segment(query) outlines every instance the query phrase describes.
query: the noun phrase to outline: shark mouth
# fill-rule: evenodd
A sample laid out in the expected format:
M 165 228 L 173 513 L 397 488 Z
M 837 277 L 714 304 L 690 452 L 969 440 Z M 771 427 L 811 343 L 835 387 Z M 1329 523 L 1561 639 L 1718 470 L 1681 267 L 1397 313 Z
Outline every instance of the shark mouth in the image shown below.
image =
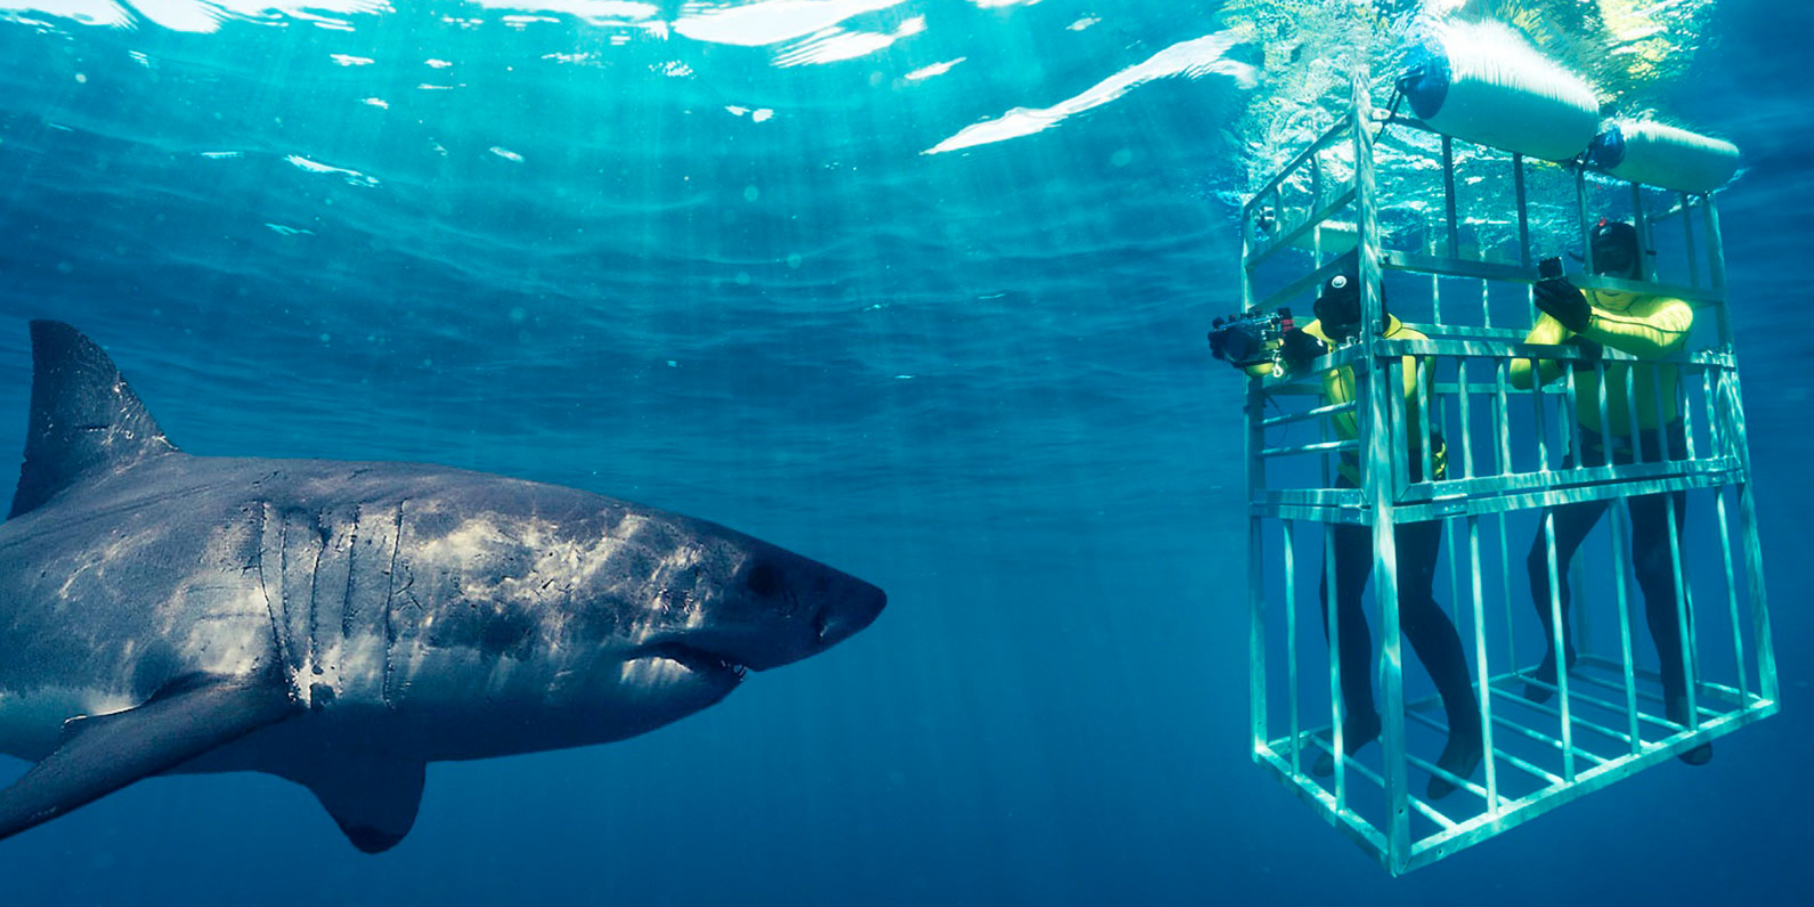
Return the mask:
M 678 663 L 693 673 L 721 680 L 732 686 L 739 683 L 749 671 L 746 667 L 717 654 L 678 642 L 665 642 L 640 649 L 637 658 L 663 658 Z

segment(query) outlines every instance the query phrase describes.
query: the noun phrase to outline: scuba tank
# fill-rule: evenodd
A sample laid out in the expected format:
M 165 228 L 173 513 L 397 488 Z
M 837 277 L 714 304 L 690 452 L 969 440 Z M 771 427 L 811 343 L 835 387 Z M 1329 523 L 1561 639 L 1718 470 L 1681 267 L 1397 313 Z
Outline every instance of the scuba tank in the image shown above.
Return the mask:
M 1593 91 L 1577 76 L 1539 54 L 1507 29 L 1478 26 L 1453 26 L 1442 30 L 1423 53 L 1424 59 L 1398 81 L 1398 87 L 1418 118 L 1435 131 L 1458 139 L 1550 161 L 1565 161 L 1579 155 L 1596 133 L 1600 124 L 1599 102 Z
M 1652 121 L 1621 121 L 1594 138 L 1588 150 L 1588 161 L 1612 175 L 1648 186 L 1692 193 L 1708 192 L 1722 187 L 1738 171 L 1739 151 L 1733 143 Z

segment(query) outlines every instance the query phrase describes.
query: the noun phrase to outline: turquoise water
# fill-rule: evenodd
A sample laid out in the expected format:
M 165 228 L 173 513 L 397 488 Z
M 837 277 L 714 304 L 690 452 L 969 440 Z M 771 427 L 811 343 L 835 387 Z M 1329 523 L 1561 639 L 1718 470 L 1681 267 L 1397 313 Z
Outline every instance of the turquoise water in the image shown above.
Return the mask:
M 1599 74 L 1628 96 L 1736 140 L 1748 164 L 1722 205 L 1786 706 L 1781 716 L 1725 740 L 1707 769 L 1667 765 L 1396 883 L 1250 763 L 1247 753 L 1238 380 L 1206 355 L 1203 328 L 1236 305 L 1234 201 L 1276 148 L 1264 140 L 1316 97 L 1244 22 L 1345 20 L 1337 4 L 770 0 L 766 3 L 450 2 L 272 12 L 244 3 L 0 0 L 0 450 L 22 450 L 30 364 L 26 318 L 72 322 L 107 347 L 175 442 L 198 454 L 425 460 L 585 488 L 719 521 L 833 564 L 888 589 L 891 607 L 873 627 L 822 656 L 757 676 L 723 704 L 649 735 L 606 747 L 431 768 L 420 822 L 402 847 L 376 859 L 353 852 L 305 790 L 265 776 L 158 778 L 0 845 L 6 904 L 308 904 L 546 902 L 645 904 L 1450 902 L 1797 900 L 1807 888 L 1800 810 L 1814 794 L 1802 757 L 1814 742 L 1801 708 L 1813 662 L 1799 568 L 1814 494 L 1799 456 L 1809 395 L 1805 211 L 1814 201 L 1802 42 L 1811 14 L 1760 1 L 1689 5 L 1672 68 Z M 1553 32 L 1568 4 L 1515 4 Z M 1409 3 L 1386 4 L 1385 34 L 1411 20 Z

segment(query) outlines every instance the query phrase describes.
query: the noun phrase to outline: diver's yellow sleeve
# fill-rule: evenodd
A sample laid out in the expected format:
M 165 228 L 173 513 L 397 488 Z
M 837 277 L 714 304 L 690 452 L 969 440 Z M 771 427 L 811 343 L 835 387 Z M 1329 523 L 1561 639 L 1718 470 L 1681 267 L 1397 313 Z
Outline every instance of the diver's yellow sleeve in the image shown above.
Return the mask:
M 1275 366 L 1270 362 L 1260 362 L 1239 369 L 1249 376 L 1262 378 L 1274 376 Z
M 1557 345 L 1566 342 L 1572 335 L 1559 321 L 1544 312 L 1523 341 L 1528 344 Z M 1532 388 L 1532 359 L 1513 359 L 1509 370 L 1511 383 L 1516 389 L 1527 390 Z M 1562 376 L 1563 370 L 1560 360 L 1537 360 L 1538 384 L 1546 384 Z
M 1693 322 L 1693 308 L 1684 301 L 1667 297 L 1649 297 L 1636 300 L 1622 312 L 1595 306 L 1588 327 L 1580 334 L 1607 347 L 1645 358 L 1659 357 L 1680 350 L 1685 343 Z
M 1324 398 L 1326 403 L 1335 404 L 1356 402 L 1358 385 L 1353 366 L 1343 366 L 1323 372 Z M 1421 435 L 1415 428 L 1420 412 L 1417 402 L 1418 374 L 1416 357 L 1406 355 L 1401 359 L 1405 408 L 1411 421 L 1412 429 L 1409 436 L 1415 448 Z M 1330 418 L 1339 438 L 1354 439 L 1359 436 L 1359 419 L 1356 410 L 1332 414 Z M 1426 335 L 1406 327 L 1395 317 L 1391 317 L 1384 336 L 1389 339 L 1428 339 Z M 1328 344 L 1331 340 L 1322 329 L 1319 321 L 1313 321 L 1303 327 L 1305 332 Z

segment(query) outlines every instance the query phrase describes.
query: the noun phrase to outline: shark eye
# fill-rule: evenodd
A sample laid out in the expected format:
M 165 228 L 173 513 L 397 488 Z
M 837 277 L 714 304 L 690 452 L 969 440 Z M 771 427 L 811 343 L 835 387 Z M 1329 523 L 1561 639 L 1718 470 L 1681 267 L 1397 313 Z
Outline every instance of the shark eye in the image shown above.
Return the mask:
M 747 575 L 745 581 L 748 588 L 753 594 L 759 597 L 769 597 L 780 591 L 782 584 L 782 578 L 779 570 L 767 562 L 763 562 L 751 569 Z

